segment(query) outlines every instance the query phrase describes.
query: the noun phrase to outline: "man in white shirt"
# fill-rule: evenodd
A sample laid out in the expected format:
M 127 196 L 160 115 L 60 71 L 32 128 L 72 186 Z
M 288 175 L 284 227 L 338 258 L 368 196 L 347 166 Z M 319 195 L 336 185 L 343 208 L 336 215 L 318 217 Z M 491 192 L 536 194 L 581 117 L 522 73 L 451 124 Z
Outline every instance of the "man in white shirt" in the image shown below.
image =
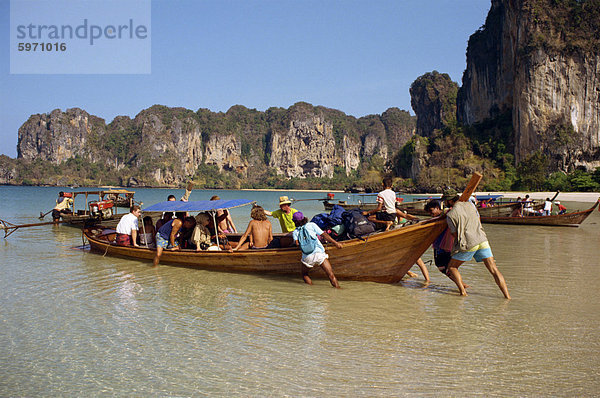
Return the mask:
M 369 221 L 371 221 L 377 224 L 384 224 L 386 231 L 392 226 L 396 217 L 396 194 L 392 189 L 392 179 L 388 177 L 383 179 L 382 183 L 384 190 L 378 193 L 377 198 L 378 207 L 372 210 L 363 212 L 363 215 L 368 216 Z
M 137 241 L 138 229 L 139 231 L 138 223 L 138 219 L 141 213 L 140 205 L 133 205 L 130 209 L 130 213 L 122 217 L 118 224 L 116 229 L 117 235 L 116 243 L 121 246 L 133 246 L 138 247 Z

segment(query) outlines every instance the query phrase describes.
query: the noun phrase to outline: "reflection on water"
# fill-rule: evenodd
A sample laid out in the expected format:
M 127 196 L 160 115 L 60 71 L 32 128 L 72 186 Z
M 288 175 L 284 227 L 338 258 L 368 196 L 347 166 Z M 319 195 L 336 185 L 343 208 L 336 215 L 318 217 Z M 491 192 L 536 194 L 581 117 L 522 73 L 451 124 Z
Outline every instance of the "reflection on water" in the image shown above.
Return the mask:
M 153 268 L 148 264 L 70 249 L 81 244 L 80 230 L 62 226 L 22 229 L 0 243 L 0 303 L 0 396 L 62 395 L 192 395 L 395 396 L 408 394 L 454 396 L 596 396 L 600 383 L 597 358 L 600 353 L 600 275 L 598 271 L 598 226 L 600 215 L 597 211 L 579 228 L 485 225 L 496 260 L 507 281 L 513 300 L 507 302 L 482 264 L 466 263 L 460 270 L 471 287 L 468 298 L 458 297 L 454 284 L 430 265 L 432 284 L 424 289 L 421 276 L 392 285 L 343 281 L 341 290 L 330 289 L 328 281 L 316 281 L 314 286 L 305 286 L 299 278 L 220 273 L 165 266 Z M 54 199 L 56 189 L 0 187 L 0 218 L 28 223 Z M 166 190 L 143 190 L 145 203 L 163 199 Z M 298 208 L 310 215 L 321 211 L 318 203 L 298 202 Z M 257 194 L 263 205 L 276 202 L 279 192 Z M 247 224 L 247 209 L 237 209 L 235 215 L 238 226 Z M 227 191 L 218 193 L 223 198 L 247 197 L 249 192 Z M 15 203 L 8 198 L 31 196 L 31 203 Z M 429 250 L 423 260 L 433 258 Z M 211 192 L 195 192 L 199 197 Z

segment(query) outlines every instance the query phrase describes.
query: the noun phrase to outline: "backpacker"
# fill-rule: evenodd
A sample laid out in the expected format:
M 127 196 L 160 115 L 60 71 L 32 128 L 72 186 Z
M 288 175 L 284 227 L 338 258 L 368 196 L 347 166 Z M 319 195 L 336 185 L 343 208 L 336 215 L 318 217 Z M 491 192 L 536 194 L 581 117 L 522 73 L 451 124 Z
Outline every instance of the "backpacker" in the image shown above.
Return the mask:
M 306 225 L 301 227 L 297 228 L 298 232 L 298 241 L 301 249 L 303 253 L 307 255 L 312 253 L 315 251 L 317 244 L 317 238 L 312 236 L 306 228 Z
M 375 225 L 365 217 L 360 209 L 354 209 L 343 214 L 344 221 L 344 225 L 346 228 L 346 232 L 349 238 L 355 238 L 363 236 L 371 233 L 375 231 Z

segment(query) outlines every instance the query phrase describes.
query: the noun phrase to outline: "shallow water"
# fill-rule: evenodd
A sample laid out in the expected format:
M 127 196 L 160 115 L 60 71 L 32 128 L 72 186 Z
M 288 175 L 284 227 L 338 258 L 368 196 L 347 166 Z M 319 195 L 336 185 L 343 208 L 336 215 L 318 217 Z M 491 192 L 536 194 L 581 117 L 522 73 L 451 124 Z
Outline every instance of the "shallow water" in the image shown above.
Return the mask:
M 80 230 L 64 226 L 46 226 L 21 229 L 0 243 L 0 396 L 168 395 L 321 396 L 596 396 L 600 388 L 600 277 L 598 272 L 600 212 L 596 211 L 578 228 L 484 225 L 500 270 L 504 274 L 513 300 L 506 301 L 483 265 L 469 262 L 460 268 L 464 279 L 471 287 L 467 298 L 458 297 L 455 285 L 432 266 L 428 266 L 433 284 L 424 289 L 420 275 L 396 285 L 343 281 L 341 291 L 330 288 L 327 281 L 317 280 L 314 286 L 303 285 L 300 278 L 221 273 L 165 266 L 154 269 L 148 263 L 108 257 L 73 249 L 82 242 Z M 36 215 L 51 208 L 58 188 L 0 187 L 0 218 L 18 224 L 38 221 Z M 273 210 L 280 195 L 302 198 L 322 197 L 321 193 L 218 191 L 222 199 L 251 197 Z M 162 200 L 172 191 L 153 189 L 136 189 L 136 198 L 149 204 Z M 319 202 L 306 201 L 294 206 L 309 215 L 323 211 Z M 249 208 L 232 211 L 239 230 L 248 222 Z M 192 199 L 208 199 L 215 191 L 194 191 Z M 568 208 L 586 209 L 590 204 L 567 203 Z M 433 258 L 429 250 L 423 260 Z

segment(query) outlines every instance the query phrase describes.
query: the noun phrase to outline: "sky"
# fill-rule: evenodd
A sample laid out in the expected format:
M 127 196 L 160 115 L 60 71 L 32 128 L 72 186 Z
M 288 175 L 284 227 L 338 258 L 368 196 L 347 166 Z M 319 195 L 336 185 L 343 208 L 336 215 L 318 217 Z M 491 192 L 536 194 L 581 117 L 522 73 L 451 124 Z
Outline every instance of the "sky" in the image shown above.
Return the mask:
M 16 158 L 19 127 L 33 114 L 78 107 L 109 122 L 117 115 L 133 116 L 154 104 L 183 107 L 194 110 L 201 108 L 224 112 L 236 104 L 263 111 L 273 106 L 286 108 L 299 101 L 334 108 L 357 117 L 372 114 L 380 114 L 392 106 L 414 113 L 410 105 L 409 87 L 416 78 L 434 70 L 447 74 L 460 85 L 466 63 L 466 47 L 469 36 L 484 24 L 490 5 L 488 0 L 216 0 L 151 0 L 151 63 L 144 74 L 10 74 L 11 29 L 10 0 L 0 0 L 0 51 L 3 55 L 0 67 L 0 153 Z M 111 58 L 103 56 L 92 61 L 101 64 Z

